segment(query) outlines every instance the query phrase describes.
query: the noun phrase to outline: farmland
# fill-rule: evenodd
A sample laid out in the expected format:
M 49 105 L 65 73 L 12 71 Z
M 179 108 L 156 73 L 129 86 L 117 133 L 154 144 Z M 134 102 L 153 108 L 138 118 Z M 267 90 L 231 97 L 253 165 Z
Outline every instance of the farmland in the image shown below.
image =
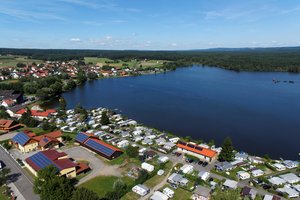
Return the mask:
M 0 56 L 0 67 L 7 66 L 15 67 L 18 64 L 16 63 L 32 64 L 34 62 L 38 64 L 43 62 L 43 61 L 35 59 L 31 59 L 25 56 L 8 55 L 4 56 Z

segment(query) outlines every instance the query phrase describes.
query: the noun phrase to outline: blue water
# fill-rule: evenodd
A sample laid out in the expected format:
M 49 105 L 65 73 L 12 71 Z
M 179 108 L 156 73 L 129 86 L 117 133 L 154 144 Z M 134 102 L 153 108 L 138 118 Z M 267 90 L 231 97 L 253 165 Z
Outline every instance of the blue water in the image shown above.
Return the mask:
M 210 67 L 195 66 L 187 68 L 182 68 L 163 74 L 121 78 L 112 78 L 89 82 L 68 92 L 63 95 L 68 103 L 68 107 L 72 108 L 79 103 L 87 108 L 104 107 L 121 110 L 122 114 L 134 119 L 143 124 L 183 136 L 190 136 L 196 139 L 202 139 L 206 141 L 213 139 L 220 145 L 226 136 L 230 136 L 236 148 L 254 154 L 261 155 L 268 154 L 272 157 L 277 158 L 282 157 L 286 159 L 299 159 L 300 145 L 300 74 L 274 72 L 270 73 L 260 72 L 236 72 Z M 283 83 L 284 80 L 292 80 L 296 83 Z M 282 80 L 277 84 L 273 84 L 273 79 Z

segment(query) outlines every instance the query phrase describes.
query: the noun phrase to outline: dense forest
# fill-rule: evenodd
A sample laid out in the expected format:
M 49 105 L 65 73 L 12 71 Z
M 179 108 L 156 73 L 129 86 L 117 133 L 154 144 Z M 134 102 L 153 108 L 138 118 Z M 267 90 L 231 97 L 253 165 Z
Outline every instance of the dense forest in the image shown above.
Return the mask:
M 23 55 L 34 59 L 49 60 L 69 60 L 76 59 L 80 60 L 86 57 L 106 57 L 112 59 L 120 59 L 124 60 L 135 59 L 159 59 L 173 61 L 165 64 L 165 68 L 173 69 L 179 66 L 185 66 L 193 64 L 200 64 L 220 67 L 232 70 L 241 71 L 239 70 L 254 71 L 279 71 L 300 72 L 300 47 L 284 47 L 280 48 L 256 48 L 252 49 L 248 48 L 234 49 L 216 49 L 200 50 L 178 51 L 155 51 L 119 50 L 76 50 L 54 49 L 12 49 L 4 48 L 0 49 L 0 54 L 3 55 L 11 54 L 16 55 Z

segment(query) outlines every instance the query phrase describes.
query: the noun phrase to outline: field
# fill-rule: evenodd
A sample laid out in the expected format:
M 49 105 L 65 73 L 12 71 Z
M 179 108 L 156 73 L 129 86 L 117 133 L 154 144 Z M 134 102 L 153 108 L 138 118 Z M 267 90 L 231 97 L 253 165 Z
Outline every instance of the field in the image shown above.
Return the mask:
M 17 64 L 18 63 L 30 64 L 34 62 L 38 64 L 43 62 L 44 61 L 34 59 L 30 59 L 25 56 L 18 56 L 10 55 L 8 56 L 0 56 L 0 67 L 6 66 L 10 66 L 15 67 Z
M 161 67 L 164 62 L 168 62 L 165 60 L 155 60 L 139 61 L 135 60 L 125 61 L 119 60 L 115 61 L 107 58 L 89 57 L 85 57 L 84 59 L 86 64 L 91 63 L 96 64 L 100 66 L 107 65 L 116 67 L 127 68 L 125 67 L 134 68 L 149 68 L 147 67 L 154 68 Z
M 95 192 L 99 195 L 100 198 L 104 197 L 107 192 L 113 191 L 113 186 L 115 181 L 119 179 L 121 177 L 111 176 L 99 176 L 92 179 L 87 182 L 83 183 L 80 187 L 84 187 L 91 190 Z M 125 183 L 129 185 L 133 183 L 133 179 L 132 179 L 128 177 L 122 177 L 121 180 Z

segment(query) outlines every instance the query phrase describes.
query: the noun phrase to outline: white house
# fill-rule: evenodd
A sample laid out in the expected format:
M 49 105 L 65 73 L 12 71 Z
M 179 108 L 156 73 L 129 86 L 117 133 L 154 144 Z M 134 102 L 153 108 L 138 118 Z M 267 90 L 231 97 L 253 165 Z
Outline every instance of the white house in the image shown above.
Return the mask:
M 286 168 L 291 169 L 299 167 L 298 166 L 298 162 L 289 160 L 285 160 L 283 163 L 284 166 L 285 164 Z
M 237 175 L 239 179 L 244 180 L 250 178 L 250 174 L 247 172 L 243 171 L 239 171 L 238 173 L 237 171 Z
M 264 175 L 264 173 L 261 169 L 257 169 L 252 171 L 251 172 L 252 176 L 256 177 Z
M 154 166 L 145 162 L 144 161 L 141 165 L 141 168 L 147 170 L 145 171 L 152 172 L 154 170 Z
M 169 158 L 166 156 L 161 156 L 158 158 L 158 162 L 161 163 L 165 163 L 169 161 Z
M 119 142 L 118 141 L 117 146 L 120 148 L 124 148 L 128 146 L 129 145 L 129 141 L 127 140 L 123 140 Z
M 174 191 L 167 187 L 163 189 L 163 193 L 169 197 L 169 198 L 173 198 L 175 193 Z
M 295 198 L 299 197 L 299 193 L 295 190 L 287 186 L 282 187 L 284 188 L 279 188 L 276 190 L 287 194 L 288 194 L 288 197 L 291 198 Z
M 188 174 L 189 174 L 193 172 L 194 167 L 191 165 L 185 164 L 185 165 L 180 168 L 180 170 L 183 172 L 181 173 Z
M 299 182 L 300 182 L 300 178 L 296 175 L 292 173 L 287 173 L 289 174 L 285 174 L 278 176 L 287 182 L 291 184 L 293 184 Z
M 132 191 L 140 195 L 140 196 L 144 196 L 148 194 L 150 190 L 150 189 L 143 185 L 139 184 L 135 186 L 132 188 Z
M 203 180 L 205 181 L 208 180 L 209 176 L 210 178 L 210 173 L 209 172 L 201 171 L 203 172 L 199 172 L 198 177 Z
M 275 185 L 279 186 L 277 185 L 281 185 L 287 182 L 283 179 L 278 177 L 273 177 L 267 180 L 272 184 Z
M 273 165 L 276 169 L 277 171 L 281 171 L 286 170 L 286 167 L 284 165 L 277 163 L 273 164 Z
M 150 198 L 150 200 L 168 200 L 169 198 L 167 195 L 159 191 L 155 191 L 154 193 Z
M 226 188 L 236 189 L 238 184 L 238 182 L 228 179 L 223 183 L 223 186 L 228 187 Z

